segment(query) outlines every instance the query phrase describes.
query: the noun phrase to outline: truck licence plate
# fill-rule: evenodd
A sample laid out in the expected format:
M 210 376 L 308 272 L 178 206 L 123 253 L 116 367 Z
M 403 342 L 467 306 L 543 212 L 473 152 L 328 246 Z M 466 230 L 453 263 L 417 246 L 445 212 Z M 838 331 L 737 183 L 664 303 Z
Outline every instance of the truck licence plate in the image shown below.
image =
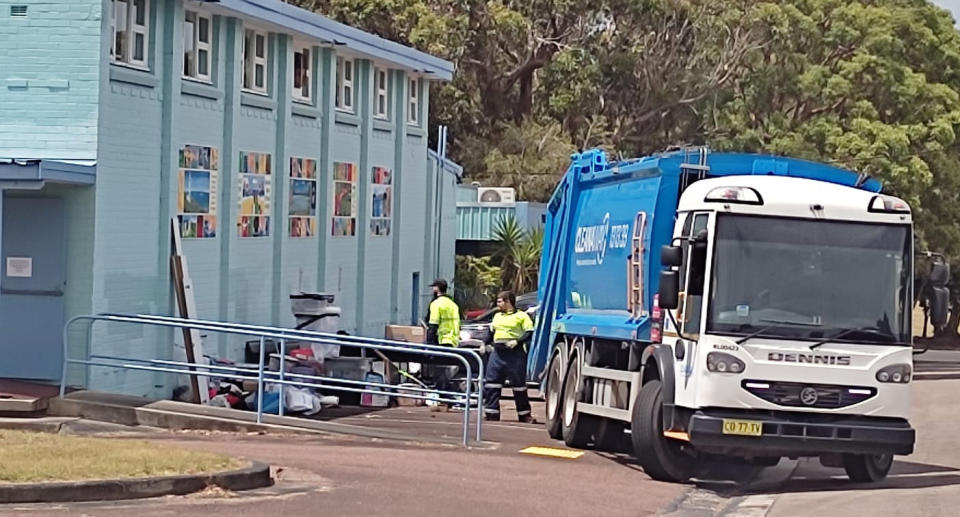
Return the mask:
M 750 436 L 762 436 L 762 422 L 746 420 L 728 419 L 723 419 L 722 434 Z

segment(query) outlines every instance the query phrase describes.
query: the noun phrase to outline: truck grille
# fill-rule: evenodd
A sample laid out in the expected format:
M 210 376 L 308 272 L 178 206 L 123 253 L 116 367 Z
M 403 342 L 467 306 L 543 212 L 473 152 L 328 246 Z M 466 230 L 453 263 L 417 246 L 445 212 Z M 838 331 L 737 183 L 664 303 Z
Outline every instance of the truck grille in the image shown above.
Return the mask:
M 876 389 L 869 387 L 832 385 L 755 380 L 743 380 L 742 387 L 748 392 L 766 401 L 782 406 L 829 409 L 846 407 L 868 400 L 876 394 Z

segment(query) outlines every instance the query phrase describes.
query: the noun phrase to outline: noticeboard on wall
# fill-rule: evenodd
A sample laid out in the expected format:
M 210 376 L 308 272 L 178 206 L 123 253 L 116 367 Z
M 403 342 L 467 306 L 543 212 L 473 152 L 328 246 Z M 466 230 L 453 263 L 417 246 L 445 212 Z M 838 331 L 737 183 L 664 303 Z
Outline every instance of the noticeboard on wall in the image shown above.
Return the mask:
M 335 237 L 351 237 L 356 235 L 357 209 L 357 196 L 358 166 L 354 163 L 334 162 L 332 195 L 333 213 L 331 235 Z
M 185 145 L 179 150 L 177 212 L 182 238 L 189 239 L 212 238 L 216 237 L 217 217 L 217 194 L 219 163 L 219 150 L 214 147 L 191 145 Z
M 272 190 L 271 177 L 271 157 L 269 153 L 246 152 L 240 151 L 239 156 L 239 200 L 238 233 L 239 237 L 266 237 L 270 235 L 270 214 Z
M 290 183 L 288 217 L 288 235 L 292 238 L 312 237 L 317 235 L 317 189 L 316 160 L 293 157 L 290 160 Z
M 372 170 L 370 231 L 372 236 L 389 236 L 391 231 L 392 213 L 392 171 L 386 168 L 374 166 Z

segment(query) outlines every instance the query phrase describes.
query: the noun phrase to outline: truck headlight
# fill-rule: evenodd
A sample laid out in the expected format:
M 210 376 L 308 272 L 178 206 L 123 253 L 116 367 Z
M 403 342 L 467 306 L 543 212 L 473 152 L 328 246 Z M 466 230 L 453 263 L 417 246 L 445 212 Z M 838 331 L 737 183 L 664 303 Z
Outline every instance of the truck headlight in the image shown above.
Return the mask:
M 908 364 L 895 364 L 883 368 L 878 371 L 875 378 L 880 382 L 885 383 L 909 383 L 911 378 L 912 370 L 911 366 Z
M 710 352 L 707 356 L 707 369 L 711 372 L 737 374 L 742 373 L 745 369 L 745 363 L 732 355 L 720 352 Z

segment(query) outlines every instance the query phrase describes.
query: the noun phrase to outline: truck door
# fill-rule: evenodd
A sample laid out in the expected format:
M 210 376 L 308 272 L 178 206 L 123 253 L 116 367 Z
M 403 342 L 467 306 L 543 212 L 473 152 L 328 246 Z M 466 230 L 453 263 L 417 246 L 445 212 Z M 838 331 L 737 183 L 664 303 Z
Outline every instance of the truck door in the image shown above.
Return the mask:
M 681 287 L 679 308 L 675 311 L 675 319 L 680 328 L 674 347 L 676 389 L 675 394 L 677 404 L 683 404 L 685 400 L 692 404 L 693 400 L 694 388 L 692 376 L 698 353 L 698 342 L 700 334 L 706 272 L 708 240 L 704 238 L 709 226 L 709 212 L 694 212 L 687 215 L 681 231 L 683 255 L 684 259 L 680 269 L 680 283 Z

